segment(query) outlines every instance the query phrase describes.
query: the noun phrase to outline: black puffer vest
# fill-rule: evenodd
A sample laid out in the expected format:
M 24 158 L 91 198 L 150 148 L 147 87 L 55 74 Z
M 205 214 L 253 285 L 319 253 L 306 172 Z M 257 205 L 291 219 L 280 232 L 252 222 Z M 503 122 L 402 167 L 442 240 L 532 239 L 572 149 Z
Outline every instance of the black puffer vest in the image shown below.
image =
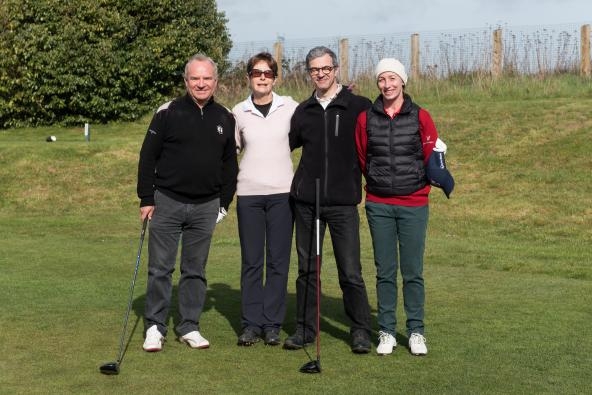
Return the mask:
M 367 190 L 373 194 L 384 196 L 401 196 L 408 195 L 426 186 L 426 180 L 422 144 L 419 131 L 419 113 L 420 107 L 413 103 L 410 97 L 405 94 L 404 101 L 400 113 L 392 120 L 384 111 L 382 96 L 378 98 L 367 112 L 367 132 L 368 138 L 366 164 L 366 173 Z

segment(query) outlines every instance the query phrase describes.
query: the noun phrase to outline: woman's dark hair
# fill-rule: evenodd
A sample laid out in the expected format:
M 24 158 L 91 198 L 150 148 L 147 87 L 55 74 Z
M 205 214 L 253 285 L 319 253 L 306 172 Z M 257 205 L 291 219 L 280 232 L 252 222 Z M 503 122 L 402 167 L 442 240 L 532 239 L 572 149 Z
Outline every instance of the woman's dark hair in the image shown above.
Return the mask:
M 273 72 L 276 77 L 278 74 L 278 65 L 276 61 L 270 53 L 266 52 L 260 52 L 249 59 L 247 63 L 247 73 L 249 76 L 256 63 L 264 60 Z

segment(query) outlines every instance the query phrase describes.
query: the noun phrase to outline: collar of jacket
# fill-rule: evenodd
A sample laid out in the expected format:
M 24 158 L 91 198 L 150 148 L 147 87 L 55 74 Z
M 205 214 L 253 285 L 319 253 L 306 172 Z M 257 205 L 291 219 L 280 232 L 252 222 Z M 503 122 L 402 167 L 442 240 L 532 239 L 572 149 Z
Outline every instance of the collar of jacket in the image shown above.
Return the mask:
M 327 108 L 337 106 L 347 108 L 349 104 L 351 98 L 354 95 L 344 86 L 334 99 L 330 102 Z M 315 91 L 313 91 L 311 96 L 304 103 L 306 107 L 311 107 L 317 105 L 322 107 L 317 100 L 315 95 Z
M 400 110 L 398 114 L 405 114 L 410 112 L 413 103 L 411 97 L 405 93 L 403 94 L 404 100 Z M 380 94 L 374 102 L 372 106 L 372 110 L 381 114 L 387 115 L 384 110 L 383 94 Z
M 196 107 L 199 108 L 201 108 L 199 106 L 187 92 L 184 97 L 184 100 Z M 211 96 L 202 108 L 202 109 L 214 103 L 214 96 Z

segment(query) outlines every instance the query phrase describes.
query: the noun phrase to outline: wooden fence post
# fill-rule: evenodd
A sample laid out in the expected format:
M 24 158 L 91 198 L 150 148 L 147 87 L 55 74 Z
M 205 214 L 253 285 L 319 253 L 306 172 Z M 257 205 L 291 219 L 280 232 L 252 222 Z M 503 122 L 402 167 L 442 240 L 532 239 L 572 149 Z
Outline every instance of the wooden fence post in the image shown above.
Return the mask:
M 492 65 L 491 72 L 493 77 L 496 78 L 500 77 L 502 73 L 503 63 L 503 52 L 502 33 L 502 29 L 497 29 L 493 31 L 493 42 Z
M 411 57 L 411 78 L 416 79 L 420 77 L 420 60 L 419 37 L 419 33 L 415 33 L 411 35 L 411 54 L 410 59 Z
M 339 77 L 340 83 L 345 84 L 349 84 L 349 52 L 348 39 L 344 38 L 339 40 Z
M 282 68 L 283 60 L 283 45 L 281 41 L 277 41 L 274 45 L 274 57 L 278 65 L 278 74 L 276 79 L 277 83 L 281 83 L 283 79 L 283 66 Z
M 590 37 L 591 29 L 589 24 L 581 26 L 581 58 L 580 71 L 581 75 L 585 76 L 590 77 L 591 73 L 591 64 L 590 41 Z

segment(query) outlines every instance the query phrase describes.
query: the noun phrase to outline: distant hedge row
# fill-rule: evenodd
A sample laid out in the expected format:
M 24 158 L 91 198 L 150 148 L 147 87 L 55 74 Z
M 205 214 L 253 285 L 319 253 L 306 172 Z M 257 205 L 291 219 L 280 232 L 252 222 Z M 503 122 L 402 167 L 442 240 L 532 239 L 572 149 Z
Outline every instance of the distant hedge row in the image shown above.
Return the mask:
M 56 124 L 70 124 L 116 120 L 133 120 L 149 111 L 166 97 L 170 97 L 180 85 L 183 66 L 189 57 L 198 52 L 205 53 L 217 61 L 222 70 L 226 67 L 225 60 L 231 47 L 224 14 L 217 11 L 216 0 L 2 0 L 0 4 L 0 128 Z

